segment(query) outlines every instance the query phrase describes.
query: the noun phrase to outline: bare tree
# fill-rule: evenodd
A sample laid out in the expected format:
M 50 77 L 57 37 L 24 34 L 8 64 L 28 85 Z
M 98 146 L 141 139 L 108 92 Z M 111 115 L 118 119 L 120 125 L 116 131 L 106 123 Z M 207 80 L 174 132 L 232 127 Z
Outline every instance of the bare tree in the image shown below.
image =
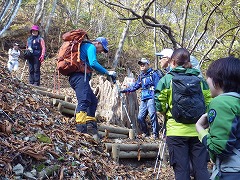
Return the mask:
M 5 15 L 6 15 L 9 8 L 11 7 L 7 1 L 6 6 L 3 7 L 6 9 L 3 9 L 3 13 L 1 13 L 1 23 L 3 27 L 3 28 L 0 32 L 0 39 L 1 37 L 5 31 L 9 28 L 12 22 L 16 15 L 21 4 L 22 0 L 19 0 L 15 2 L 14 1 L 12 7 L 8 15 L 5 20 L 3 20 Z
M 34 16 L 33 19 L 33 23 L 36 24 L 40 24 L 44 14 L 45 3 L 46 5 L 47 0 L 38 0 L 35 10 Z

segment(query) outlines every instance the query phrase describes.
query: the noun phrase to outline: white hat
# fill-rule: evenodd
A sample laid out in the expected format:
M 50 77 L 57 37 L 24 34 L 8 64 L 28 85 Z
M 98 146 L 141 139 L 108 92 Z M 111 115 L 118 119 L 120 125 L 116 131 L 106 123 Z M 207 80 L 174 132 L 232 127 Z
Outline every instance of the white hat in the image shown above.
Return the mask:
M 150 64 L 150 61 L 148 59 L 144 58 L 143 58 L 139 61 L 138 62 L 139 66 L 141 64 Z
M 156 56 L 166 57 L 171 58 L 172 54 L 173 54 L 173 50 L 171 49 L 163 49 L 160 53 L 156 53 Z

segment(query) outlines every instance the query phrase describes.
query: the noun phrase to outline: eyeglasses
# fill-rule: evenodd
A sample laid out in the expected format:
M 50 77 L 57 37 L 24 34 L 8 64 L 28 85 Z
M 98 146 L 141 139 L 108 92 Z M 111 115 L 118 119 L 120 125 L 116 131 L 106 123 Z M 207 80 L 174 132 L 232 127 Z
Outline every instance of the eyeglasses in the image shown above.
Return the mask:
M 148 63 L 141 63 L 140 66 L 142 67 L 146 65 Z
M 161 59 L 160 60 L 164 58 L 168 58 L 164 56 L 163 56 L 159 58 Z

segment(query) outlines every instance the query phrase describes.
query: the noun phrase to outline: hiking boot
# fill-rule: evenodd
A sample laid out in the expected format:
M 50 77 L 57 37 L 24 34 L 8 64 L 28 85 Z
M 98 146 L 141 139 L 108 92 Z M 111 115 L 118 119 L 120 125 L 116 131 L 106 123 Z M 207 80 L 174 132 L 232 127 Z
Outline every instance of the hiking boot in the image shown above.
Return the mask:
M 83 133 L 87 133 L 87 125 L 85 124 L 76 124 L 76 130 L 79 132 Z
M 93 135 L 98 134 L 97 127 L 97 122 L 95 121 L 87 121 L 86 125 L 87 127 L 87 133 Z

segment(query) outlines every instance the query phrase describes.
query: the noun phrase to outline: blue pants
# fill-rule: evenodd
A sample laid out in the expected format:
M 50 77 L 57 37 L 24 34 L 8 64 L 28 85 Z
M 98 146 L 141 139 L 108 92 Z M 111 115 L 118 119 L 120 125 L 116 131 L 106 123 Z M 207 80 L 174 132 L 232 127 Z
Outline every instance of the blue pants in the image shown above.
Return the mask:
M 148 114 L 149 114 L 151 120 L 152 132 L 157 138 L 159 135 L 159 125 L 157 120 L 157 116 L 156 112 L 155 103 L 154 99 L 149 99 L 147 100 L 142 100 L 140 104 L 138 116 L 138 122 L 140 126 L 141 131 L 146 134 L 149 135 L 148 128 L 147 130 L 147 125 L 145 120 Z
M 38 56 L 32 56 L 31 59 L 28 60 L 29 72 L 29 83 L 35 85 L 39 86 L 40 84 L 40 70 L 41 62 L 40 64 L 39 57 L 41 56 L 36 55 Z
M 191 162 L 193 170 L 194 179 L 197 180 L 209 180 L 210 176 L 207 168 L 207 164 L 209 160 L 209 156 L 207 151 L 204 145 L 199 141 L 198 137 L 185 137 L 171 136 L 167 136 L 166 142 L 168 146 L 170 161 L 170 165 L 173 167 L 175 175 L 175 179 L 178 180 L 190 180 L 190 162 Z
M 97 108 L 98 101 L 89 84 L 90 77 L 87 74 L 86 78 L 86 82 L 84 79 L 84 73 L 78 72 L 74 73 L 73 72 L 69 78 L 69 82 L 71 86 L 74 90 L 75 91 L 78 103 L 76 111 L 77 113 L 81 111 L 87 112 L 87 115 L 93 117 L 95 117 L 95 113 Z

